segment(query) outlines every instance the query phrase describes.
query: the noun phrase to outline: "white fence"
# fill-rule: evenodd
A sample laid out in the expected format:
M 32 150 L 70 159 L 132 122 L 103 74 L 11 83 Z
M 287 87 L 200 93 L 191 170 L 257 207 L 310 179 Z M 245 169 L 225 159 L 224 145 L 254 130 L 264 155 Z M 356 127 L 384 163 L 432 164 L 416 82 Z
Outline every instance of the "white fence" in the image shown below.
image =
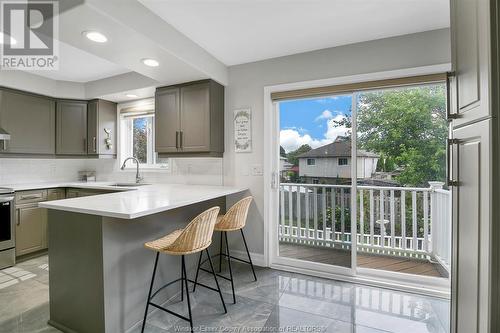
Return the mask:
M 357 223 L 357 250 L 361 252 L 413 258 L 437 260 L 448 270 L 451 256 L 451 196 L 449 191 L 442 189 L 442 183 L 432 183 L 432 188 L 387 187 L 377 186 L 358 186 L 357 201 L 358 206 L 356 219 Z M 351 248 L 351 189 L 349 185 L 284 184 L 280 184 L 280 212 L 279 235 L 280 241 L 347 250 Z

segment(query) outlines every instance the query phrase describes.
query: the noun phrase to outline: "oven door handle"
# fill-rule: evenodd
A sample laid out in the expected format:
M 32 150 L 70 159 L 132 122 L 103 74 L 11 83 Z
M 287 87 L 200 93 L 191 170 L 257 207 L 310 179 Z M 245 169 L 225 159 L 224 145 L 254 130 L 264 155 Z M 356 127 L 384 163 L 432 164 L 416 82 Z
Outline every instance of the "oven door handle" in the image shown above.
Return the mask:
M 14 199 L 13 195 L 12 197 L 0 197 L 0 203 L 2 203 L 9 202 L 14 200 Z

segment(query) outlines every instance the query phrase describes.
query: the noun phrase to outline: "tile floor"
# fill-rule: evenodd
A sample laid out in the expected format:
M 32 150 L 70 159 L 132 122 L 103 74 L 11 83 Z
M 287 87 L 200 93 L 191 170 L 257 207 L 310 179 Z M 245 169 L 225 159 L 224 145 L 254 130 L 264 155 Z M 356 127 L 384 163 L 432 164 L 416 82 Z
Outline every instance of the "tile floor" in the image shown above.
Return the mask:
M 364 333 L 398 332 L 411 333 L 445 333 L 449 331 L 449 301 L 377 288 L 341 282 L 263 268 L 257 268 L 258 281 L 254 283 L 251 272 L 247 266 L 235 263 L 233 267 L 236 281 L 237 304 L 232 304 L 231 287 L 229 282 L 224 280 L 220 281 L 228 307 L 228 314 L 224 314 L 217 293 L 200 287 L 191 295 L 195 330 L 207 332 L 351 332 Z M 48 272 L 47 257 L 43 256 L 19 264 L 15 267 L 0 272 L 0 333 L 35 332 L 60 332 L 46 324 L 49 315 L 48 298 Z M 156 311 L 148 316 L 146 332 L 188 332 L 188 326 L 186 322 L 160 311 Z M 186 302 L 182 303 L 173 300 L 167 308 L 177 311 L 187 310 Z M 201 272 L 201 282 L 214 285 L 213 279 L 209 274 Z M 139 323 L 128 332 L 132 333 L 141 332 Z

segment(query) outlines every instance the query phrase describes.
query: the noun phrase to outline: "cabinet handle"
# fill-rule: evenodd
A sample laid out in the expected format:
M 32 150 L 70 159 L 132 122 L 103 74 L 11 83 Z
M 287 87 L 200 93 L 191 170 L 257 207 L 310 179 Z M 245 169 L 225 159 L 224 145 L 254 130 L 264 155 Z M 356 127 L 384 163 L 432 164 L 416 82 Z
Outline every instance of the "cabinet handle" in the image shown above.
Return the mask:
M 176 147 L 178 150 L 179 146 L 179 131 L 176 131 Z
M 447 144 L 447 151 L 446 153 L 447 157 L 446 178 L 447 186 L 452 187 L 453 187 L 459 186 L 459 182 L 458 180 L 454 180 L 453 181 L 450 167 L 452 158 L 451 157 L 451 147 L 454 145 L 459 144 L 459 140 L 457 139 L 448 139 Z
M 457 113 L 452 113 L 451 106 L 451 85 L 450 80 L 455 77 L 455 72 L 447 72 L 446 77 L 447 75 L 446 82 L 446 119 L 449 121 L 460 118 L 462 116 Z
M 183 131 L 180 131 L 180 138 L 179 142 L 180 141 L 179 145 L 182 150 L 183 146 Z
M 20 211 L 19 208 L 16 212 L 17 227 L 18 226 L 20 225 Z
M 93 137 L 93 151 L 96 152 L 97 152 L 96 141 L 96 137 Z

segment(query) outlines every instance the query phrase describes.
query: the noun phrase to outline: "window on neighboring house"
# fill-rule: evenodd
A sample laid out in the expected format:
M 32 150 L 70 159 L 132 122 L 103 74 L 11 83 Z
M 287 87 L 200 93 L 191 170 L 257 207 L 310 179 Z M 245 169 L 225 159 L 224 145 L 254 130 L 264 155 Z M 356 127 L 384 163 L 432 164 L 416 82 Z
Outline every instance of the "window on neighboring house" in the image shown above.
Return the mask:
M 168 169 L 168 159 L 160 159 L 155 151 L 154 136 L 155 127 L 154 116 L 154 104 L 150 102 L 139 101 L 137 106 L 124 107 L 120 111 L 120 157 L 121 163 L 128 157 L 132 156 L 138 159 L 142 168 Z M 126 168 L 135 168 L 135 164 L 129 163 Z
M 312 182 L 314 184 L 319 184 L 319 179 L 313 179 Z
M 338 164 L 339 166 L 348 165 L 348 159 L 346 158 L 338 158 Z
M 314 166 L 315 164 L 315 159 L 312 158 L 308 158 L 307 161 L 307 165 L 310 166 Z

